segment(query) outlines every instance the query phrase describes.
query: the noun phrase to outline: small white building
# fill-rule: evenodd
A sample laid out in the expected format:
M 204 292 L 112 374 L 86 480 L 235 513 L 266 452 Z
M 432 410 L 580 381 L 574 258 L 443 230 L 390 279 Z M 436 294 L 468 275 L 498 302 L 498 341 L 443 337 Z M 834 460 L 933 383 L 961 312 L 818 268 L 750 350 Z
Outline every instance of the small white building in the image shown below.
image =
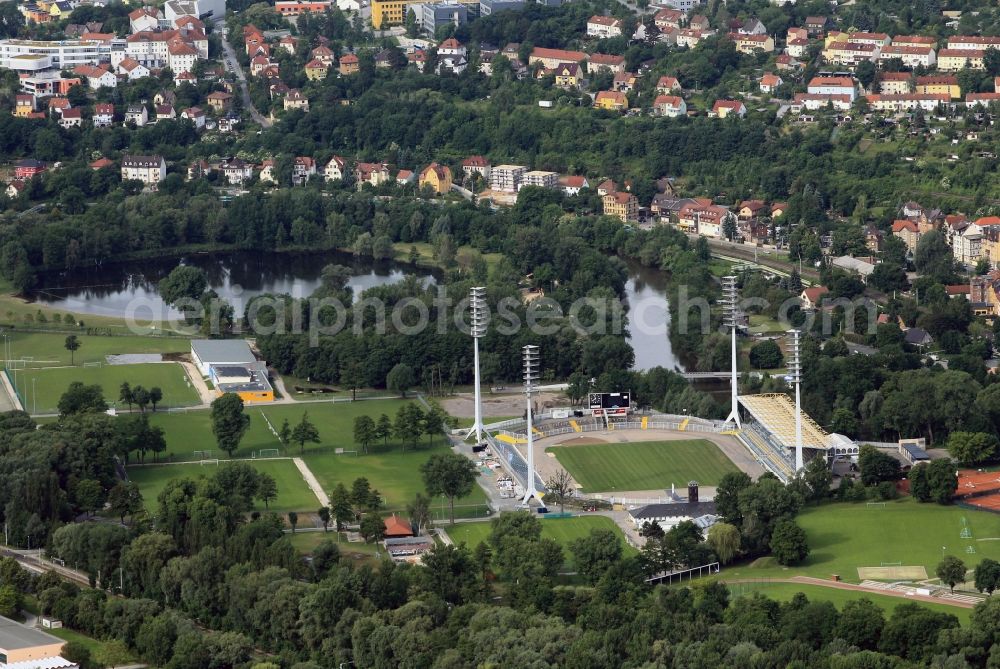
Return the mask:
M 158 183 L 166 177 L 166 164 L 163 156 L 153 155 L 123 155 L 121 165 L 121 180 L 138 180 L 148 185 Z
M 237 366 L 255 363 L 257 360 L 247 342 L 241 339 L 231 340 L 192 340 L 191 345 L 191 352 L 193 361 L 203 376 L 208 377 L 210 373 L 210 366 L 218 366 L 233 365 Z

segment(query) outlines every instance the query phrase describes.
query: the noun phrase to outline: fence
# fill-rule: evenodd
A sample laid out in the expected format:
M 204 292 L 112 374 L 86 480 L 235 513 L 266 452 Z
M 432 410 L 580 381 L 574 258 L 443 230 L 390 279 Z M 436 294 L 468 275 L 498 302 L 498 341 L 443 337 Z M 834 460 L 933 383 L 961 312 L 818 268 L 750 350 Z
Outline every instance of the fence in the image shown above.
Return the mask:
M 501 462 L 511 475 L 515 477 L 526 490 L 528 477 L 528 465 L 514 445 L 495 439 L 491 434 L 483 433 L 491 448 Z M 538 492 L 543 493 L 548 492 L 536 471 L 535 478 L 535 487 Z

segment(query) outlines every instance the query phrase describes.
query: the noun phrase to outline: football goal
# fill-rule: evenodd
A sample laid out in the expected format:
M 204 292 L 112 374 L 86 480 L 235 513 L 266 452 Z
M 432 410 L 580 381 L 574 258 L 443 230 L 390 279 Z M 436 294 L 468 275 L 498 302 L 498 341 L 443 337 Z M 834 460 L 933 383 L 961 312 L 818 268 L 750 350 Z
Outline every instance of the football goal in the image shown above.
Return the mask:
M 358 450 L 346 450 L 343 448 L 335 448 L 335 455 L 342 455 L 351 454 L 357 456 L 358 454 Z
M 279 449 L 274 448 L 272 449 L 262 449 L 257 453 L 256 457 L 262 458 L 279 457 Z
M 203 459 L 199 461 L 201 466 L 219 466 L 219 459 Z
M 94 361 L 96 362 L 85 362 L 82 367 L 89 368 L 99 368 L 102 366 L 102 362 L 98 361 Z
M 866 506 L 870 509 L 873 508 L 880 509 L 884 509 L 886 506 L 886 502 L 867 502 Z

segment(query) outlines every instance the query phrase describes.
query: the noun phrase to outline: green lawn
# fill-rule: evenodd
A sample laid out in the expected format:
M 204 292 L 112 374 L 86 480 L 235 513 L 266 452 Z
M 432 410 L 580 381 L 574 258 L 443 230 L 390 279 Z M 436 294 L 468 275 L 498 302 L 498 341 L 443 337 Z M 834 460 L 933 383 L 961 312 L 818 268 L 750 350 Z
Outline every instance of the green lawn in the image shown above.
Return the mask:
M 270 474 L 277 481 L 278 497 L 269 504 L 268 510 L 277 512 L 298 511 L 314 512 L 321 505 L 303 479 L 293 462 L 289 460 L 250 461 L 257 470 Z M 157 497 L 170 480 L 183 477 L 194 478 L 211 475 L 218 471 L 217 467 L 224 467 L 226 463 L 220 462 L 219 466 L 213 465 L 187 464 L 132 467 L 128 470 L 129 478 L 140 486 L 147 511 L 154 512 L 157 506 Z M 263 512 L 265 506 L 259 502 L 256 507 Z
M 73 357 L 76 364 L 80 365 L 86 362 L 105 361 L 105 356 L 115 354 L 178 353 L 190 352 L 190 339 L 179 337 L 109 336 L 92 336 L 69 331 L 65 334 L 33 333 L 15 330 L 7 332 L 11 349 L 11 358 L 15 360 L 31 358 L 26 366 L 61 366 L 70 364 L 71 356 L 64 346 L 67 334 L 76 334 L 81 345 Z M 0 358 L 6 354 L 5 349 L 0 349 Z M 0 338 L 0 346 L 4 343 Z
M 11 371 L 10 376 L 17 381 L 17 388 L 26 409 L 32 413 L 53 413 L 57 411 L 58 401 L 72 382 L 79 381 L 88 385 L 95 384 L 102 386 L 105 398 L 109 405 L 114 405 L 118 398 L 120 385 L 127 380 L 132 386 L 141 385 L 148 389 L 152 387 L 160 387 L 163 393 L 163 399 L 159 406 L 164 408 L 196 405 L 200 402 L 197 392 L 189 385 L 183 368 L 178 363 L 151 363 L 131 365 L 103 365 L 99 367 L 85 367 L 81 366 Z
M 555 454 L 560 463 L 583 488 L 584 493 L 665 489 L 672 484 L 684 486 L 692 479 L 709 486 L 716 485 L 724 474 L 738 470 L 716 445 L 706 440 L 694 439 L 676 441 L 558 446 L 547 448 L 545 452 Z
M 636 554 L 636 549 L 626 543 L 621 531 L 610 517 L 596 515 L 590 516 L 585 515 L 568 518 L 543 518 L 541 522 L 542 528 L 542 537 L 554 540 L 563 547 L 567 558 L 567 564 L 571 564 L 567 547 L 570 542 L 587 535 L 594 529 L 610 529 L 620 536 L 625 556 Z M 456 544 L 464 542 L 470 550 L 487 540 L 491 531 L 491 522 L 458 523 L 453 527 L 446 528 L 449 535 Z
M 749 594 L 756 591 L 772 599 L 780 601 L 789 601 L 797 593 L 802 592 L 812 601 L 829 601 L 840 609 L 847 602 L 863 598 L 869 599 L 885 611 L 888 618 L 899 604 L 914 603 L 906 598 L 847 591 L 815 585 L 803 585 L 792 583 L 746 583 L 730 585 L 730 590 L 736 597 Z M 917 601 L 918 604 L 934 611 L 955 615 L 963 624 L 967 624 L 971 613 L 971 609 L 948 605 Z
M 306 444 L 304 452 L 331 452 L 338 447 L 347 450 L 357 450 L 353 440 L 353 422 L 358 415 L 370 415 L 376 420 L 383 412 L 393 418 L 404 400 L 372 400 L 371 401 L 315 403 L 300 405 L 247 405 L 245 410 L 250 419 L 250 426 L 233 457 L 247 457 L 262 449 L 279 449 L 279 455 L 300 455 L 298 445 L 282 445 L 268 427 L 268 420 L 276 431 L 280 431 L 283 420 L 287 419 L 293 428 L 301 419 L 304 412 L 308 412 L 310 421 L 317 427 L 320 437 L 320 444 Z M 225 458 L 226 454 L 218 450 L 211 428 L 210 409 L 158 414 L 151 416 L 151 422 L 164 428 L 168 450 L 159 458 L 177 461 L 190 461 L 202 458 L 194 456 L 194 451 L 213 450 L 212 457 Z
M 89 650 L 92 656 L 105 645 L 105 642 L 94 639 L 79 632 L 64 627 L 62 628 L 41 630 L 67 642 L 77 642 Z M 136 658 L 132 657 L 128 662 L 134 662 Z
M 931 579 L 943 553 L 957 555 L 972 569 L 984 556 L 1000 561 L 1000 515 L 957 507 L 917 503 L 910 497 L 878 507 L 869 507 L 864 503 L 853 504 L 841 503 L 807 508 L 798 515 L 797 522 L 806 531 L 811 553 L 802 564 L 787 568 L 769 564 L 759 567 L 744 565 L 723 570 L 724 579 L 788 576 L 802 574 L 825 578 L 837 573 L 844 581 L 859 582 L 857 567 L 878 567 L 884 562 L 900 562 L 904 565 L 923 565 Z M 964 516 L 973 535 L 970 539 L 960 539 Z M 970 555 L 965 551 L 971 545 L 976 552 Z
M 306 453 L 304 460 L 326 491 L 332 490 L 338 483 L 342 483 L 349 488 L 357 477 L 367 477 L 373 488 L 378 489 L 386 501 L 386 511 L 405 511 L 406 506 L 418 492 L 424 493 L 425 488 L 420 471 L 420 466 L 435 454 L 451 452 L 438 437 L 435 446 L 401 451 L 397 448 L 381 451 L 374 450 L 369 455 L 335 455 L 332 451 L 323 453 Z M 456 500 L 456 517 L 483 517 L 486 513 L 486 495 L 477 483 L 469 496 Z M 433 500 L 432 509 L 434 518 L 449 518 L 448 502 L 441 497 Z

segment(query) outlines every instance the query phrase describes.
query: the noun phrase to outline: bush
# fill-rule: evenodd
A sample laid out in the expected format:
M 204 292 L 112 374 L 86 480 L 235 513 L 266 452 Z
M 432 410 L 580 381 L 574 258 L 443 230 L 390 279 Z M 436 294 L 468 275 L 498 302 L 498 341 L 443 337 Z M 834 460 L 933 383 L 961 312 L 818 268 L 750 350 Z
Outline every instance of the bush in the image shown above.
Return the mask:
M 761 369 L 773 369 L 779 367 L 783 364 L 783 354 L 778 344 L 772 340 L 766 340 L 755 345 L 750 349 L 749 356 L 750 363 L 754 368 Z
M 889 481 L 884 481 L 871 488 L 872 494 L 872 498 L 881 501 L 890 501 L 898 498 L 898 491 L 894 483 Z

